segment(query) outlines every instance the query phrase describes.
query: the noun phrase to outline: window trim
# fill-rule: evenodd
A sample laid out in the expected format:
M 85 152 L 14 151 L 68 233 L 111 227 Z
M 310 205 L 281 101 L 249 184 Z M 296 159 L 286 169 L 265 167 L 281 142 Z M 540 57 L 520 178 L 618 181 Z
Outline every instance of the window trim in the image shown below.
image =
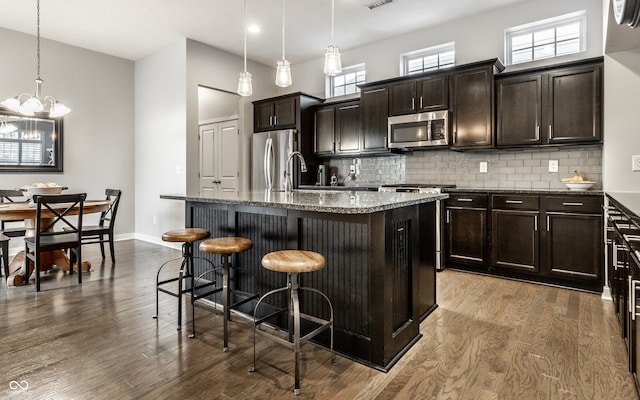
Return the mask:
M 366 83 L 366 67 L 365 63 L 359 63 L 347 67 L 343 67 L 341 73 L 337 75 L 333 76 L 325 76 L 325 98 L 331 98 L 344 97 L 355 96 L 359 94 L 360 90 L 357 86 L 359 84 Z M 356 92 L 343 95 L 335 96 L 334 93 L 334 82 L 337 77 L 343 76 L 347 74 L 355 72 L 356 73 L 363 71 L 365 74 L 365 81 L 358 83 L 356 81 Z
M 505 65 L 518 65 L 523 64 L 561 57 L 568 55 L 581 53 L 587 51 L 587 14 L 585 9 L 578 11 L 549 18 L 508 28 L 504 32 L 504 39 Z M 551 28 L 557 28 L 561 26 L 569 24 L 577 21 L 580 25 L 580 33 L 579 42 L 580 48 L 578 52 L 535 59 L 532 54 L 532 60 L 521 62 L 514 64 L 512 54 L 511 39 L 513 36 L 536 32 Z M 558 42 L 554 40 L 554 48 Z M 533 50 L 535 46 L 530 47 Z
M 408 62 L 419 57 L 422 58 L 429 55 L 438 55 L 446 51 L 454 51 L 454 56 L 453 65 L 449 65 L 442 67 L 439 63 L 437 70 L 453 67 L 456 65 L 455 60 L 455 41 L 451 41 L 453 42 L 449 42 L 429 47 L 400 54 L 399 63 L 399 70 L 400 76 L 410 76 L 408 73 Z

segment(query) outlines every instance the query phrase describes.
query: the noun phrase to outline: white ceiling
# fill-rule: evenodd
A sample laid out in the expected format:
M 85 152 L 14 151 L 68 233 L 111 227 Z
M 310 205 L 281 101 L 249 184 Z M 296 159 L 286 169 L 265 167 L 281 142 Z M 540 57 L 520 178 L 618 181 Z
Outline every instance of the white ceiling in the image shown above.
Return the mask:
M 243 51 L 243 0 L 41 0 L 41 37 L 135 61 L 186 37 L 241 56 Z M 334 43 L 344 50 L 398 35 L 505 6 L 530 0 L 399 0 L 370 11 L 366 6 L 377 0 L 335 0 L 335 24 Z M 289 0 L 286 4 L 286 58 L 293 64 L 320 57 L 331 40 L 331 0 Z M 267 65 L 274 65 L 276 60 L 281 58 L 282 0 L 248 0 L 248 19 L 250 24 L 258 24 L 263 31 L 258 34 L 248 34 L 248 58 Z M 36 0 L 0 0 L 0 27 L 36 35 Z

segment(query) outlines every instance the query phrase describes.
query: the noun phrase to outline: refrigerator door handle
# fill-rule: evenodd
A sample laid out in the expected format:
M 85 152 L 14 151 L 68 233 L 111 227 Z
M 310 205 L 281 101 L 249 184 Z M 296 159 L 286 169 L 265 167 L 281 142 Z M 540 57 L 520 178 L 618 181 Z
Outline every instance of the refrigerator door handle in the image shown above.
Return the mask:
M 264 162 L 264 166 L 265 180 L 267 188 L 270 192 L 273 188 L 273 175 L 272 171 L 273 163 L 273 142 L 272 138 L 268 138 L 265 145 Z

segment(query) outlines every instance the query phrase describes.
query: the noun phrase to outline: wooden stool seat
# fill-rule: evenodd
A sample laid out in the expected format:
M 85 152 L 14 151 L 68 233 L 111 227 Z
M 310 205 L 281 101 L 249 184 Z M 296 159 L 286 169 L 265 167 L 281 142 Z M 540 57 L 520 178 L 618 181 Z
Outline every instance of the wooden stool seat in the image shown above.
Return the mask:
M 199 228 L 188 228 L 184 229 L 181 229 L 164 232 L 162 235 L 162 240 L 168 242 L 184 242 L 191 243 L 195 241 L 205 239 L 209 237 L 209 233 L 207 230 Z
M 253 242 L 249 239 L 238 237 L 219 237 L 217 238 L 208 239 L 200 243 L 199 250 L 203 252 L 215 254 L 230 254 L 242 252 L 251 249 L 253 246 Z
M 319 270 L 325 267 L 325 258 L 321 255 L 314 252 L 303 250 L 282 250 L 266 254 L 261 261 L 263 267 L 269 270 L 288 273 L 300 273 L 311 272 Z

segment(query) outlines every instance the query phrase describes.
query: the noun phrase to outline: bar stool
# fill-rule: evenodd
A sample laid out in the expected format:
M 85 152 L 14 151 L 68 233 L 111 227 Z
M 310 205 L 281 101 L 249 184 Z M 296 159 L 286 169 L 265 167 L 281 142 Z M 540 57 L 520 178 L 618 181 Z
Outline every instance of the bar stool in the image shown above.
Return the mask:
M 299 273 L 312 272 L 325 268 L 325 258 L 318 253 L 302 250 L 283 250 L 266 254 L 261 261 L 263 267 L 272 271 L 287 273 L 287 286 L 270 291 L 259 299 L 254 310 L 254 357 L 253 366 L 248 371 L 255 372 L 256 361 L 255 338 L 257 333 L 294 350 L 295 363 L 295 379 L 294 394 L 298 395 L 300 391 L 299 366 L 300 360 L 300 345 L 327 329 L 330 329 L 330 348 L 332 355 L 332 364 L 335 364 L 335 353 L 333 349 L 333 308 L 331 302 L 325 294 L 313 288 L 299 286 Z M 300 312 L 299 297 L 299 290 L 310 291 L 318 294 L 324 298 L 329 306 L 330 314 L 329 320 L 323 319 Z M 256 319 L 258 308 L 266 297 L 282 291 L 288 291 L 288 307 L 259 319 Z M 289 317 L 289 341 L 260 329 L 261 324 L 288 310 Z M 300 322 L 301 318 L 315 323 L 318 327 L 301 337 Z
M 223 270 L 223 277 L 222 288 L 217 288 L 209 293 L 216 293 L 222 291 L 223 311 L 223 352 L 228 351 L 228 320 L 230 320 L 230 309 L 241 305 L 258 297 L 258 295 L 231 288 L 229 286 L 229 270 L 231 266 L 230 259 L 230 255 L 250 250 L 253 246 L 253 242 L 248 239 L 240 237 L 220 237 L 206 240 L 200 243 L 199 248 L 201 252 L 213 254 L 218 254 L 222 256 L 222 268 L 214 268 L 214 270 Z M 245 298 L 231 305 L 230 297 L 231 293 L 237 293 Z M 192 302 L 192 310 L 193 316 L 192 320 L 193 326 L 193 333 L 188 337 L 195 337 L 195 306 Z M 196 280 L 196 284 L 204 276 L 213 271 L 212 270 L 202 273 Z
M 195 290 L 209 286 L 213 286 L 216 282 L 210 282 L 197 287 L 194 283 L 194 271 L 193 260 L 196 258 L 201 259 L 213 265 L 210 261 L 204 258 L 193 256 L 193 242 L 208 238 L 210 233 L 207 230 L 198 228 L 187 228 L 164 232 L 161 239 L 166 242 L 182 242 L 182 256 L 174 259 L 169 260 L 162 264 L 158 270 L 156 280 L 156 314 L 152 317 L 157 320 L 159 312 L 159 291 L 178 298 L 178 319 L 177 330 L 181 330 L 182 295 L 189 292 L 192 304 L 196 299 Z M 182 259 L 178 276 L 160 281 L 160 275 L 164 267 L 174 261 Z M 174 291 L 162 286 L 178 281 L 178 290 Z M 183 282 L 186 278 L 189 283 L 188 287 L 183 287 Z M 197 296 L 197 298 L 204 297 L 209 293 Z

